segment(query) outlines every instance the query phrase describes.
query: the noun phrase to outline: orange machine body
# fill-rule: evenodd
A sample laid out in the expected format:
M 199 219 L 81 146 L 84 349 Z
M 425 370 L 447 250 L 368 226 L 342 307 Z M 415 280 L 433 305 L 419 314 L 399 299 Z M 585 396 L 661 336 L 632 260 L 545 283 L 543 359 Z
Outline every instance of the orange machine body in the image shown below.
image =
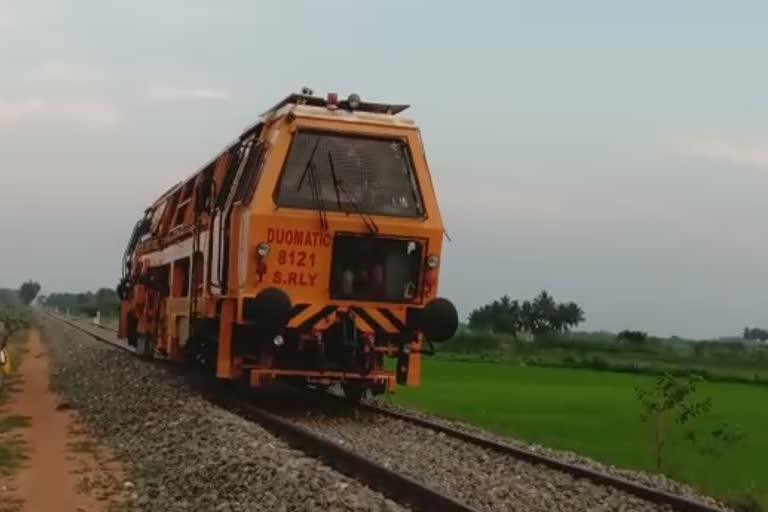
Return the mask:
M 125 253 L 123 278 L 118 288 L 122 300 L 120 334 L 146 356 L 191 360 L 223 379 L 243 379 L 256 386 L 281 378 L 321 387 L 340 382 L 349 395 L 390 390 L 398 383 L 415 386 L 420 382 L 420 357 L 431 341 L 443 341 L 454 334 L 458 320 L 451 302 L 437 297 L 444 229 L 419 131 L 412 122 L 397 115 L 405 106 L 364 103 L 355 98 L 339 102 L 303 94 L 289 96 L 262 116 L 261 120 L 196 173 L 161 196 L 136 225 Z M 386 356 L 396 358 L 395 371 L 384 369 Z

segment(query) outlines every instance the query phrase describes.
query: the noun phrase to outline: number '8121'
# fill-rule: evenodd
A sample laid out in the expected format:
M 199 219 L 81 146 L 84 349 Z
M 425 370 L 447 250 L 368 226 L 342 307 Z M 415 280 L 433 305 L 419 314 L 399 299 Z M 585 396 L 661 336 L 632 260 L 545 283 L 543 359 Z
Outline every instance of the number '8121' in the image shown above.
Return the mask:
M 314 267 L 316 263 L 316 257 L 315 253 L 308 253 L 305 251 L 281 250 L 278 254 L 278 265 L 286 265 L 301 267 Z

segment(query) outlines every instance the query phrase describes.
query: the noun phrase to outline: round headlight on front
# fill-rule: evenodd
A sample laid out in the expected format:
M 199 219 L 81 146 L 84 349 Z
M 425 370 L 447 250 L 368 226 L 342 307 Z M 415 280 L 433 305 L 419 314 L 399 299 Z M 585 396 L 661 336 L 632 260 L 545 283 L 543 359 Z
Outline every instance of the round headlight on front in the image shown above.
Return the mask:
M 257 249 L 257 253 L 261 258 L 265 257 L 269 254 L 270 248 L 269 244 L 266 242 L 262 242 L 258 244 Z
M 427 265 L 428 267 L 433 269 L 437 267 L 439 263 L 439 257 L 436 255 L 430 255 L 427 259 Z

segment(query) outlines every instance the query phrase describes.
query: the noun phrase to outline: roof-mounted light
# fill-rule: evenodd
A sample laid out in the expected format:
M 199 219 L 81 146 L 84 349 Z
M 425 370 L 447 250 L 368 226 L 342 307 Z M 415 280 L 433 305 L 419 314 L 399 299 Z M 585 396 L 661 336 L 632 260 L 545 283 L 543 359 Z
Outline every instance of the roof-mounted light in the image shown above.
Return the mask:
M 353 93 L 351 94 L 350 94 L 347 100 L 347 103 L 350 109 L 354 110 L 360 107 L 361 100 L 358 94 Z
M 337 93 L 329 93 L 328 92 L 326 101 L 327 107 L 333 109 L 337 108 L 338 104 L 338 97 Z

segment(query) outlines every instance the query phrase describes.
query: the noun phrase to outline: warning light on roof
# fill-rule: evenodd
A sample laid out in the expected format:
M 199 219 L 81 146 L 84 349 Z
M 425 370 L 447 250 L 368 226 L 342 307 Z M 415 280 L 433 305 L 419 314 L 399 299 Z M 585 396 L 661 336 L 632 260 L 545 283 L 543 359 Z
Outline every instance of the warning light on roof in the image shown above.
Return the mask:
M 327 106 L 333 108 L 337 106 L 338 101 L 338 97 L 337 93 L 328 93 L 327 96 Z

